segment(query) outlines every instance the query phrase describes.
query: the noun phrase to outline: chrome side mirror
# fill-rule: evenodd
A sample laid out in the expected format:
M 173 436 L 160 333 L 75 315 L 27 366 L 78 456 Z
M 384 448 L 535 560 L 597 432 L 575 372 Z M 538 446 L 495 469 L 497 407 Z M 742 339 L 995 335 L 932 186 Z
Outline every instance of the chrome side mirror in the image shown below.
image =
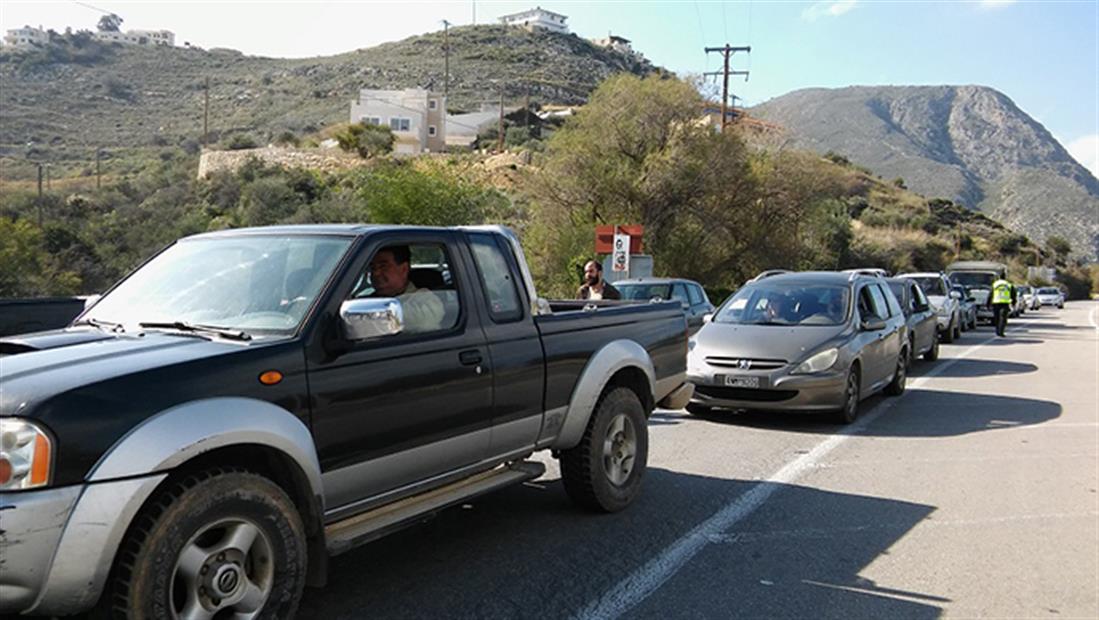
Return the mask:
M 951 291 L 950 293 L 950 297 L 956 300 L 961 300 L 962 296 L 960 292 L 956 291 Z
M 711 311 L 711 313 L 708 313 L 703 316 L 703 323 L 710 323 L 712 320 L 714 315 Z
M 887 325 L 885 320 L 878 317 L 870 317 L 863 321 L 860 326 L 862 331 L 880 331 L 885 329 Z
M 340 308 L 340 318 L 346 338 L 353 342 L 400 334 L 403 328 L 403 310 L 400 302 L 394 298 L 363 298 L 343 301 Z

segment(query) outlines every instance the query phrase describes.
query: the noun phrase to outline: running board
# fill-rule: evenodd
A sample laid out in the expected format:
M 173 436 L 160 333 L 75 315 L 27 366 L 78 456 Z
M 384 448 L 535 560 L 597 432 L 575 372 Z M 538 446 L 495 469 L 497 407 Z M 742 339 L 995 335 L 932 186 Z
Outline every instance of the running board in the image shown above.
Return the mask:
M 541 476 L 546 469 L 543 463 L 531 461 L 521 461 L 481 473 L 448 485 L 374 509 L 326 526 L 325 531 L 329 555 L 338 555 L 397 530 L 414 524 L 425 517 L 446 508 L 494 490 Z

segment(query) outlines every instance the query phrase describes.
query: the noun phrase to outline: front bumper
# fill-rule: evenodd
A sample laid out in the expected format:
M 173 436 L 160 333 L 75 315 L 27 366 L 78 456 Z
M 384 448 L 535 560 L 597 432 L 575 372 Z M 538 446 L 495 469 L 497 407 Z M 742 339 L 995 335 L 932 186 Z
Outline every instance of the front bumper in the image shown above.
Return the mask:
M 78 485 L 63 488 L 0 494 L 0 614 L 11 614 L 28 610 L 33 606 L 42 590 L 66 523 L 82 490 Z
M 728 388 L 718 383 L 714 375 L 704 371 L 688 375 L 688 380 L 695 385 L 695 391 L 689 402 L 705 406 L 733 409 L 818 412 L 833 411 L 843 407 L 846 382 L 846 372 L 835 369 L 807 375 L 791 375 L 784 372 L 760 373 L 760 377 L 766 377 L 768 387 L 764 389 Z
M 141 478 L 40 490 L 0 494 L 0 614 L 32 613 L 46 615 L 66 615 L 87 610 L 97 601 L 114 559 L 114 555 L 130 522 L 158 484 L 166 478 L 166 473 Z

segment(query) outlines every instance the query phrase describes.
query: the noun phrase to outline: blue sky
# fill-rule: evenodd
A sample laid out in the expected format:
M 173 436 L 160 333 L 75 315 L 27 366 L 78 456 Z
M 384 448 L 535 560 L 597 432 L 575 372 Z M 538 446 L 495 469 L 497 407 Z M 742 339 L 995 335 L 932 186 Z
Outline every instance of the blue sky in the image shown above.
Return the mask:
M 121 1 L 97 0 L 87 3 L 120 14 L 125 20 L 123 28 L 164 28 L 176 31 L 179 44 L 185 40 L 204 47 L 231 47 L 250 54 L 296 57 L 334 54 L 438 29 L 443 18 L 459 25 L 471 23 L 475 9 L 478 24 L 536 5 L 567 15 L 570 28 L 583 37 L 605 36 L 608 31 L 629 38 L 651 61 L 683 74 L 719 69 L 718 55 L 707 58 L 701 48 L 724 44 L 751 45 L 752 54 L 735 56 L 735 68 L 751 70 L 749 81 L 732 81 L 733 91 L 751 105 L 793 90 L 813 86 L 836 87 L 857 84 L 980 84 L 1000 89 L 1054 134 L 1083 163 L 1099 176 L 1099 1 L 988 1 L 960 2 L 837 0 L 821 2 L 708 1 L 638 2 L 535 0 L 528 2 L 361 2 Z M 99 14 L 74 2 L 5 0 L 0 6 L 0 30 L 29 24 L 58 29 L 94 26 Z

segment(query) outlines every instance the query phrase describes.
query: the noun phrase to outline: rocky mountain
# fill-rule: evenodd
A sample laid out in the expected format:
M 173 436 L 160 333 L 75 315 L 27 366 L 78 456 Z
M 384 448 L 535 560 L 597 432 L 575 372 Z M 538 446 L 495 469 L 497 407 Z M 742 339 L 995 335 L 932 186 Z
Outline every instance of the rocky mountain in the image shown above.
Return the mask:
M 908 187 L 929 197 L 947 198 L 978 210 L 1041 242 L 1054 233 L 1069 239 L 1076 253 L 1094 260 L 1099 253 L 1099 180 L 1071 157 L 1046 128 L 1017 107 L 1006 95 L 990 88 L 978 86 L 942 86 L 860 87 L 833 89 L 806 89 L 789 93 L 751 109 L 752 115 L 785 126 L 788 146 L 839 154 L 887 179 L 901 178 Z
M 227 49 L 167 48 L 139 48 L 101 43 L 85 35 L 56 37 L 52 44 L 29 52 L 0 51 L 0 157 L 5 157 L 9 175 L 26 159 L 63 161 L 69 156 L 86 161 L 88 148 L 107 147 L 117 156 L 126 149 L 169 146 L 202 139 L 205 84 L 209 78 L 209 121 L 214 143 L 236 134 L 248 134 L 262 142 L 284 131 L 307 134 L 327 125 L 347 120 L 350 102 L 362 88 L 390 89 L 424 87 L 444 90 L 444 33 L 437 32 L 334 56 L 299 59 L 252 57 Z M 603 78 L 618 72 L 648 73 L 657 69 L 640 57 L 600 47 L 578 36 L 485 25 L 450 29 L 450 109 L 474 109 L 483 101 L 498 101 L 502 93 L 507 102 L 580 103 Z

